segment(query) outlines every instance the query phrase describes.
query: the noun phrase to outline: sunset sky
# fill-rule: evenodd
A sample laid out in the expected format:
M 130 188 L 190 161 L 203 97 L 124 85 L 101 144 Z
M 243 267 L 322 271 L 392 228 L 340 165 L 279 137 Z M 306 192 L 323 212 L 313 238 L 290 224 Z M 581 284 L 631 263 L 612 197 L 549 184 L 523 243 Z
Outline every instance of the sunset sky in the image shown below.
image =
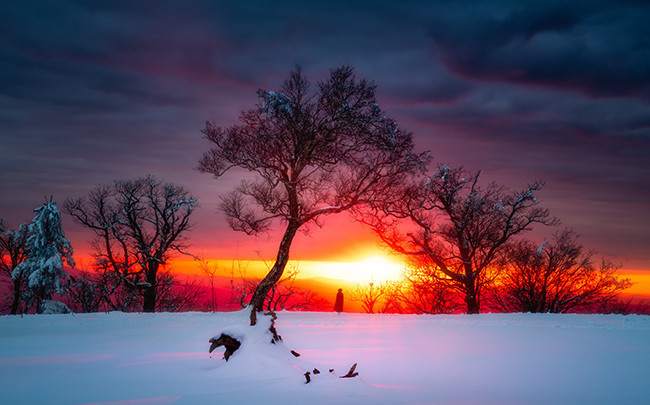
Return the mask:
M 14 227 L 33 218 L 32 210 L 51 195 L 61 204 L 67 196 L 85 195 L 95 184 L 149 174 L 185 186 L 200 200 L 191 237 L 193 253 L 219 259 L 274 257 L 279 237 L 277 232 L 255 238 L 231 231 L 215 206 L 219 198 L 247 174 L 237 170 L 218 180 L 195 170 L 199 158 L 209 145 L 200 132 L 207 119 L 224 126 L 236 123 L 239 112 L 255 105 L 257 88 L 275 90 L 297 63 L 315 83 L 333 67 L 350 63 L 358 75 L 376 82 L 378 100 L 403 128 L 412 131 L 418 148 L 431 151 L 434 161 L 484 171 L 484 178 L 519 190 L 534 180 L 546 181 L 540 196 L 542 205 L 581 236 L 581 242 L 629 270 L 650 272 L 650 5 L 635 1 L 513 1 L 470 2 L 368 1 L 287 2 L 218 1 L 4 1 L 0 6 L 0 214 Z M 383 253 L 370 232 L 343 215 L 326 219 L 325 227 L 297 237 L 292 252 L 294 258 L 306 261 L 360 261 Z M 64 217 L 64 228 L 78 254 L 87 254 L 89 234 Z M 556 230 L 539 228 L 528 236 L 541 240 Z

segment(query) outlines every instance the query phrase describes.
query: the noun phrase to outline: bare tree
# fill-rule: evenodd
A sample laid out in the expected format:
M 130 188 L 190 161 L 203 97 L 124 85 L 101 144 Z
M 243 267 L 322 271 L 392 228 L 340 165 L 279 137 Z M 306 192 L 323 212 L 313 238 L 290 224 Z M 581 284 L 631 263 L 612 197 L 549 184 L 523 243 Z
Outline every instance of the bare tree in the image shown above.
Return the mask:
M 173 274 L 167 271 L 162 271 L 159 275 L 159 279 L 158 284 L 160 285 L 158 293 L 157 305 L 156 310 L 163 312 L 179 312 L 192 310 L 198 307 L 205 294 L 205 286 L 196 278 L 190 278 L 180 282 Z
M 589 306 L 589 312 L 592 312 L 602 314 L 613 314 L 628 315 L 633 313 L 640 314 L 649 314 L 647 304 L 639 303 L 635 303 L 633 298 L 625 299 L 617 295 L 613 297 L 609 300 L 605 300 L 601 303 Z
M 283 310 L 310 310 L 323 305 L 324 299 L 314 292 L 308 289 L 300 288 L 296 283 L 297 276 L 299 272 L 297 265 L 288 270 L 278 282 L 270 290 L 266 300 L 265 309 L 274 311 Z
M 404 307 L 401 293 L 403 288 L 401 280 L 392 280 L 384 282 L 384 293 L 382 300 L 380 312 L 383 313 L 395 313 L 401 314 L 413 312 Z
M 570 230 L 566 229 L 561 232 L 554 234 L 551 240 L 538 247 L 526 240 L 512 244 L 506 252 L 505 268 L 499 280 L 499 293 L 497 297 L 497 304 L 502 310 L 541 313 L 563 313 L 575 310 L 596 310 L 612 306 L 617 300 L 618 293 L 632 284 L 629 280 L 620 278 L 617 273 L 617 268 L 609 262 L 603 261 L 598 265 L 593 264 L 594 252 L 585 250 L 578 242 L 578 235 Z
M 509 192 L 504 188 L 493 183 L 485 187 L 479 185 L 480 172 L 474 173 L 441 165 L 432 175 L 418 183 L 404 187 L 401 193 L 396 193 L 391 199 L 375 204 L 373 215 L 362 215 L 359 220 L 370 225 L 384 242 L 397 252 L 417 258 L 420 266 L 426 266 L 448 279 L 464 298 L 467 314 L 479 313 L 481 288 L 491 281 L 487 271 L 498 253 L 510 239 L 528 229 L 535 223 L 551 224 L 555 222 L 546 210 L 538 207 L 535 192 L 541 188 L 541 183 L 534 183 L 521 192 Z M 404 226 L 413 231 L 402 231 Z
M 325 300 L 316 293 L 310 290 L 301 288 L 296 285 L 296 279 L 299 272 L 298 265 L 293 265 L 283 275 L 283 276 L 270 290 L 264 302 L 263 309 L 267 311 L 290 310 L 311 310 L 325 304 Z M 233 298 L 234 303 L 239 304 L 241 308 L 246 308 L 249 304 L 251 299 L 258 287 L 260 280 L 246 278 L 245 273 L 240 273 L 241 279 L 240 284 L 232 284 Z
M 367 313 L 371 314 L 375 313 L 376 305 L 380 303 L 380 299 L 385 295 L 387 289 L 385 284 L 372 281 L 364 283 L 358 283 L 355 287 L 351 294 L 351 300 L 357 302 L 361 302 L 363 310 Z
M 73 277 L 66 294 L 68 298 L 67 302 L 68 306 L 76 312 L 97 312 L 101 310 L 105 303 L 104 290 L 101 284 L 102 280 L 98 274 L 87 271 L 81 271 L 78 275 Z
M 313 224 L 319 225 L 324 216 L 350 210 L 423 168 L 427 156 L 413 153 L 411 134 L 400 130 L 394 120 L 388 118 L 375 101 L 375 85 L 365 80 L 356 80 L 352 68 L 345 66 L 331 71 L 328 79 L 319 83 L 313 92 L 300 69 L 293 70 L 278 92 L 258 90 L 259 103 L 255 108 L 241 113 L 240 124 L 224 129 L 208 122 L 203 132 L 213 146 L 200 160 L 199 170 L 221 177 L 230 167 L 243 168 L 256 175 L 256 181 L 243 181 L 241 185 L 223 198 L 220 206 L 234 230 L 255 234 L 268 230 L 274 221 L 282 222 L 285 227 L 274 265 L 258 286 L 250 301 L 252 326 L 256 323 L 257 312 L 262 312 L 267 295 L 281 278 L 289 258 L 291 244 L 298 230 Z
M 400 312 L 423 314 L 447 314 L 456 312 L 462 308 L 461 302 L 458 298 L 458 292 L 450 278 L 432 266 L 426 265 L 418 265 L 416 260 L 405 268 L 399 281 L 386 291 L 389 302 L 393 302 L 392 307 L 400 308 Z
M 239 308 L 246 308 L 250 304 L 250 300 L 255 291 L 256 290 L 260 280 L 254 279 L 241 278 L 240 282 L 236 284 L 231 282 L 231 302 L 235 304 L 239 305 Z
M 155 312 L 159 295 L 158 290 L 161 285 L 158 276 L 159 267 L 166 263 L 171 254 L 175 253 L 187 254 L 185 235 L 190 228 L 189 218 L 197 204 L 197 200 L 181 187 L 171 184 L 162 183 L 151 176 L 147 176 L 129 180 L 116 181 L 112 186 L 99 185 L 85 197 L 66 200 L 65 208 L 75 221 L 91 230 L 94 235 L 93 244 L 96 262 L 95 266 L 104 278 L 105 296 L 114 297 L 121 292 L 127 298 L 132 293 L 137 291 L 142 297 L 141 309 L 145 312 Z M 107 304 L 118 308 L 124 304 L 108 300 Z
M 209 293 L 210 297 L 209 302 L 209 311 L 213 312 L 217 311 L 217 295 L 215 287 L 215 278 L 219 270 L 217 264 L 211 264 L 206 260 L 204 259 L 199 262 L 199 267 L 203 275 L 208 279 L 209 287 Z
M 27 224 L 22 224 L 15 230 L 9 230 L 3 218 L 0 218 L 0 272 L 12 280 L 12 293 L 11 314 L 17 314 L 21 309 L 21 298 L 23 294 L 26 282 L 24 271 L 15 271 L 18 267 L 27 257 L 27 241 L 30 236 Z

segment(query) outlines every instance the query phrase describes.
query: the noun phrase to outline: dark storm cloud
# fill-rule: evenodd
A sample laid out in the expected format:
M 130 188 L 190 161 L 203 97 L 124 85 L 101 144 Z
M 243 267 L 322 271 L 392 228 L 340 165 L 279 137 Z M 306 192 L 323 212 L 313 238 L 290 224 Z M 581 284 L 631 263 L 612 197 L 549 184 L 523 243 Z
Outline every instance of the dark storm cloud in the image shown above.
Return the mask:
M 0 70 L 0 122 L 3 126 L 3 144 L 7 157 L 1 163 L 4 174 L 12 169 L 16 156 L 31 157 L 35 167 L 66 166 L 63 162 L 78 158 L 94 167 L 103 166 L 107 176 L 122 176 L 124 171 L 115 164 L 123 164 L 131 170 L 147 161 L 169 155 L 187 141 L 178 135 L 191 128 L 197 132 L 203 120 L 193 109 L 200 110 L 210 91 L 223 80 L 211 59 L 216 53 L 212 42 L 215 37 L 202 26 L 191 25 L 181 31 L 183 12 L 172 14 L 170 10 L 130 7 L 97 7 L 84 2 L 6 4 L 2 12 L 3 24 L 0 52 L 2 63 Z M 222 92 L 237 86 L 227 85 L 220 88 Z M 18 172 L 12 177 L 22 177 L 26 172 Z M 74 170 L 68 175 L 75 176 L 80 174 Z
M 429 31 L 445 64 L 454 72 L 473 79 L 521 83 L 533 85 L 545 85 L 578 90 L 595 97 L 618 97 L 631 96 L 650 100 L 650 27 L 647 22 L 650 11 L 650 4 L 642 2 L 596 1 L 544 1 L 540 2 L 507 2 L 488 10 L 460 13 L 453 10 L 439 14 L 431 23 Z
M 516 178 L 527 172 L 529 178 L 542 179 L 555 184 L 571 185 L 574 191 L 613 202 L 620 202 L 631 198 L 650 203 L 650 189 L 644 186 L 650 177 L 650 164 L 647 157 L 650 146 L 649 105 L 630 99 L 616 99 L 596 100 L 575 94 L 556 94 L 551 91 L 536 90 L 533 94 L 527 89 L 507 87 L 495 83 L 474 88 L 471 96 L 451 105 L 439 105 L 423 104 L 409 109 L 414 124 L 429 129 L 425 137 L 434 152 L 443 139 L 454 148 L 435 155 L 442 160 L 449 159 L 475 169 L 483 169 L 489 172 L 514 173 Z M 481 145 L 472 153 L 472 144 Z M 644 213 L 640 213 L 646 222 L 649 217 Z M 548 193 L 555 189 L 550 187 Z
M 199 133 L 204 121 L 213 120 L 225 126 L 235 122 L 240 111 L 254 105 L 256 88 L 275 89 L 297 63 L 316 82 L 331 67 L 350 63 L 360 76 L 376 81 L 378 99 L 403 127 L 414 132 L 417 146 L 431 150 L 437 160 L 484 170 L 487 177 L 516 187 L 532 179 L 547 180 L 546 203 L 566 224 L 604 235 L 611 229 L 613 252 L 636 257 L 650 268 L 650 257 L 641 251 L 639 240 L 650 243 L 646 229 L 650 228 L 650 214 L 640 206 L 650 204 L 650 117 L 650 64 L 648 6 L 642 2 L 479 1 L 471 2 L 372 1 L 348 2 L 188 1 L 68 1 L 3 2 L 0 6 L 0 171 L 3 195 L 0 199 L 0 215 L 14 223 L 30 218 L 29 208 L 39 204 L 47 193 L 59 198 L 85 193 L 93 184 L 150 173 L 185 185 L 202 198 L 200 225 L 192 238 L 201 242 L 211 230 L 226 231 L 213 206 L 222 190 L 215 181 L 192 170 L 206 146 Z M 609 245 L 598 239 L 597 250 Z M 236 178 L 219 184 L 236 184 Z

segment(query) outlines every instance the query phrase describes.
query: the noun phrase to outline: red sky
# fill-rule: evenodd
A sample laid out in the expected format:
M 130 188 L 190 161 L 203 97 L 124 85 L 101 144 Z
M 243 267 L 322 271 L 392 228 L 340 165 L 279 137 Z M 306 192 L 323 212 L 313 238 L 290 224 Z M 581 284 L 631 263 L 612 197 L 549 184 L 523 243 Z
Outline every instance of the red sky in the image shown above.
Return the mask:
M 57 2 L 4 2 L 0 7 L 0 175 L 0 214 L 14 227 L 33 218 L 32 210 L 51 195 L 58 201 L 87 193 L 94 185 L 149 174 L 184 186 L 199 198 L 191 240 L 195 253 L 223 259 L 273 257 L 279 239 L 277 234 L 254 238 L 231 231 L 215 207 L 219 197 L 238 184 L 246 173 L 236 171 L 217 181 L 195 170 L 200 156 L 209 146 L 199 133 L 207 119 L 225 126 L 235 123 L 240 111 L 254 106 L 257 88 L 275 89 L 297 63 L 314 82 L 342 63 L 354 66 L 359 76 L 375 81 L 380 104 L 403 128 L 412 131 L 418 148 L 431 151 L 434 161 L 483 171 L 485 179 L 518 189 L 535 180 L 545 181 L 540 203 L 579 234 L 584 245 L 622 265 L 623 270 L 650 273 L 650 86 L 649 5 L 636 2 L 546 2 L 526 1 L 464 2 L 381 2 L 367 6 L 334 1 L 325 3 L 209 2 L 194 0 L 181 3 L 168 1 L 92 3 L 68 0 Z M 343 217 L 327 218 L 324 229 L 314 229 L 310 236 L 298 235 L 291 251 L 294 258 L 305 261 L 356 261 L 379 249 L 370 233 Z M 89 235 L 64 216 L 64 227 L 79 257 L 87 253 Z M 555 230 L 539 228 L 528 236 L 540 241 Z

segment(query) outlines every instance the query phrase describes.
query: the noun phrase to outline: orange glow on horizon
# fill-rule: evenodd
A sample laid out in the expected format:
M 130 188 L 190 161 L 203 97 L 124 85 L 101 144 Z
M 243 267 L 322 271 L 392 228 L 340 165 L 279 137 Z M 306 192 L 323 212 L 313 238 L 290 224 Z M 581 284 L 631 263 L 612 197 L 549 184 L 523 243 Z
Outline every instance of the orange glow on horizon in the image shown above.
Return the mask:
M 633 285 L 629 288 L 623 291 L 622 294 L 627 295 L 650 295 L 650 273 L 646 272 L 637 271 L 629 272 L 622 269 L 619 273 L 622 278 L 628 278 L 632 281 Z
M 297 266 L 299 270 L 297 278 L 306 280 L 311 279 L 321 279 L 326 282 L 330 280 L 334 284 L 337 280 L 354 284 L 372 281 L 379 282 L 390 280 L 398 280 L 404 265 L 397 257 L 383 254 L 381 250 L 372 250 L 368 249 L 364 257 L 362 252 L 357 252 L 356 257 L 351 257 L 352 260 L 295 260 L 288 262 L 287 271 L 293 266 Z M 217 276 L 237 279 L 241 277 L 252 278 L 261 278 L 265 276 L 273 264 L 273 260 L 210 259 L 208 265 L 217 267 Z M 650 296 L 650 270 L 631 270 L 621 269 L 618 274 L 623 278 L 629 278 L 634 284 L 621 293 L 625 296 Z M 202 275 L 199 261 L 188 258 L 178 257 L 169 261 L 167 268 L 174 273 L 190 275 Z M 91 270 L 93 259 L 89 256 L 81 255 L 75 255 L 78 269 Z
M 389 257 L 378 255 L 373 255 L 357 261 L 290 261 L 284 273 L 292 268 L 297 267 L 299 272 L 297 277 L 302 279 L 323 278 L 358 283 L 371 281 L 380 282 L 391 280 L 397 280 L 400 276 L 404 265 Z M 247 278 L 260 278 L 266 275 L 273 263 L 260 260 L 219 260 L 207 260 L 208 266 L 217 267 L 216 275 L 224 277 L 231 277 L 238 278 L 243 276 Z M 194 260 L 178 259 L 169 264 L 176 272 L 190 274 L 201 274 L 200 263 Z

